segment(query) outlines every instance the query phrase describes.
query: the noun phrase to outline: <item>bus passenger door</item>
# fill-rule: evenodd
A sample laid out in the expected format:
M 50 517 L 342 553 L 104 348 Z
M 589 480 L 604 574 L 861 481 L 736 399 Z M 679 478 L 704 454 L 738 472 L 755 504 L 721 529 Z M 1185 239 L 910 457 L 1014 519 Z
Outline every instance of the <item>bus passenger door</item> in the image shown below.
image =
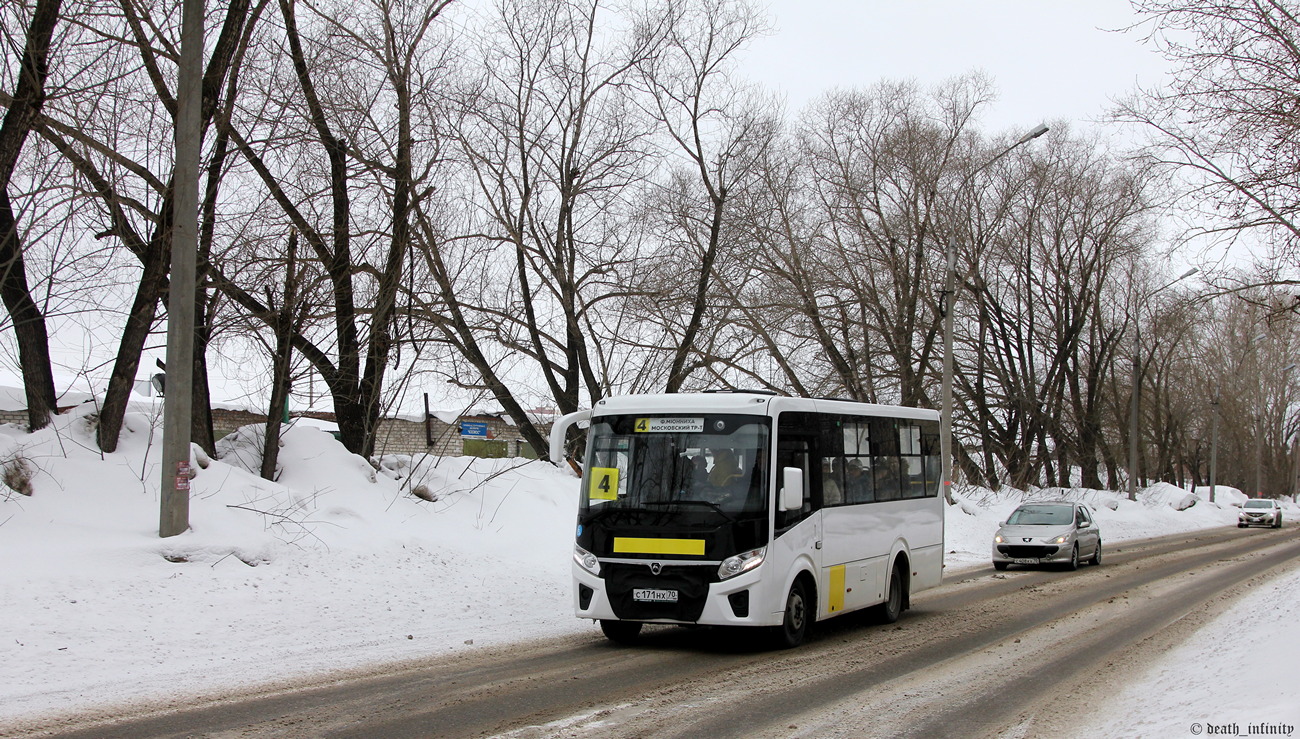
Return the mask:
M 778 571 L 792 572 L 800 560 L 804 560 L 817 582 L 819 616 L 825 612 L 825 584 L 822 577 L 822 523 L 820 514 L 814 511 L 812 489 L 813 480 L 812 457 L 812 439 L 804 434 L 794 434 L 781 429 L 778 433 L 775 497 L 773 505 L 775 511 L 772 550 Z M 803 505 L 799 510 L 781 511 L 779 506 L 781 470 L 788 467 L 800 469 L 803 473 Z M 773 594 L 784 608 L 785 592 Z M 788 586 L 782 581 L 783 588 Z

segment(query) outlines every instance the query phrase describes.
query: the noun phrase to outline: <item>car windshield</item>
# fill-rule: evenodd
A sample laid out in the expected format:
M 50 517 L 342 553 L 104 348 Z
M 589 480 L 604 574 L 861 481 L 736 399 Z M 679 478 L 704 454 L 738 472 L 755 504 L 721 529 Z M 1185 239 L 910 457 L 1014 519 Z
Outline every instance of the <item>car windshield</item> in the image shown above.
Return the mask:
M 738 514 L 754 515 L 766 510 L 767 459 L 769 452 L 769 422 L 766 417 L 702 414 L 694 416 L 615 416 L 592 419 L 587 472 L 587 493 L 583 501 L 583 510 L 614 509 L 625 511 L 697 511 L 734 519 Z
M 1013 512 L 1006 522 L 1010 525 L 1068 525 L 1074 522 L 1073 506 L 1065 505 L 1022 505 Z
M 1244 508 L 1265 509 L 1269 509 L 1273 508 L 1273 501 L 1269 500 L 1262 500 L 1257 499 L 1253 500 L 1247 500 L 1244 504 Z

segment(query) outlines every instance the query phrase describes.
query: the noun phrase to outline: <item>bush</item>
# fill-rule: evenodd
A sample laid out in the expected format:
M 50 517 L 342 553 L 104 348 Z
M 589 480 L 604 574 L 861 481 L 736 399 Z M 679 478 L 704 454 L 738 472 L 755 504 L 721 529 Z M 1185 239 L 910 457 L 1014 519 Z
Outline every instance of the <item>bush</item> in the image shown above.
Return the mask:
M 3 464 L 3 472 L 1 478 L 6 486 L 20 494 L 29 496 L 33 494 L 32 480 L 34 471 L 30 463 L 23 456 L 17 456 Z

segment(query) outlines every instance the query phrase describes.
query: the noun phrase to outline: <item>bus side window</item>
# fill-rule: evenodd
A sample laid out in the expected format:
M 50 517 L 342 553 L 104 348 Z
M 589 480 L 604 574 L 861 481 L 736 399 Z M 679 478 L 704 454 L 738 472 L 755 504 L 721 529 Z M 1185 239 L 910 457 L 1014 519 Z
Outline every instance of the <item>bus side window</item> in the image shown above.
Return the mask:
M 897 421 L 892 418 L 871 419 L 871 430 L 872 466 L 875 500 L 880 501 L 898 500 L 901 496 L 902 476 L 899 454 L 899 433 Z
M 921 451 L 924 457 L 925 497 L 934 497 L 938 495 L 941 483 L 942 471 L 941 449 L 939 427 L 937 423 L 932 421 L 921 422 Z
M 845 502 L 842 485 L 839 481 L 840 475 L 836 465 L 837 458 L 822 458 L 821 467 L 822 507 L 838 506 Z
M 927 495 L 922 444 L 922 428 L 914 423 L 907 423 L 900 426 L 901 482 L 902 486 L 901 493 L 903 498 L 921 498 Z
M 902 477 L 900 469 L 899 458 L 892 455 L 888 456 L 880 455 L 873 458 L 873 481 L 875 490 L 876 500 L 881 501 L 898 500 L 901 495 L 901 483 Z
M 871 502 L 875 499 L 872 485 L 871 472 L 869 424 L 863 418 L 847 418 L 843 425 L 843 457 L 838 461 L 843 468 L 845 498 L 847 503 L 858 504 Z
M 829 507 L 851 502 L 845 484 L 845 473 L 843 457 L 844 443 L 841 418 L 837 416 L 822 416 L 816 419 L 818 432 L 816 450 L 819 477 L 818 485 L 814 487 L 814 497 L 818 502 L 816 507 Z

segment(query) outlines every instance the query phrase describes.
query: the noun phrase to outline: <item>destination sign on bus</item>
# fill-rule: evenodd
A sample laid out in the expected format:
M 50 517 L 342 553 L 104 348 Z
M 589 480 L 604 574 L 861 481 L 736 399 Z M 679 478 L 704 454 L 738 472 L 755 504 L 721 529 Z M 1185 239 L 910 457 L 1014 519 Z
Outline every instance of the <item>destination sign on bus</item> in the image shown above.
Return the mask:
M 655 418 L 637 418 L 634 427 L 634 431 L 650 433 L 702 433 L 704 429 L 704 417 L 657 417 Z

